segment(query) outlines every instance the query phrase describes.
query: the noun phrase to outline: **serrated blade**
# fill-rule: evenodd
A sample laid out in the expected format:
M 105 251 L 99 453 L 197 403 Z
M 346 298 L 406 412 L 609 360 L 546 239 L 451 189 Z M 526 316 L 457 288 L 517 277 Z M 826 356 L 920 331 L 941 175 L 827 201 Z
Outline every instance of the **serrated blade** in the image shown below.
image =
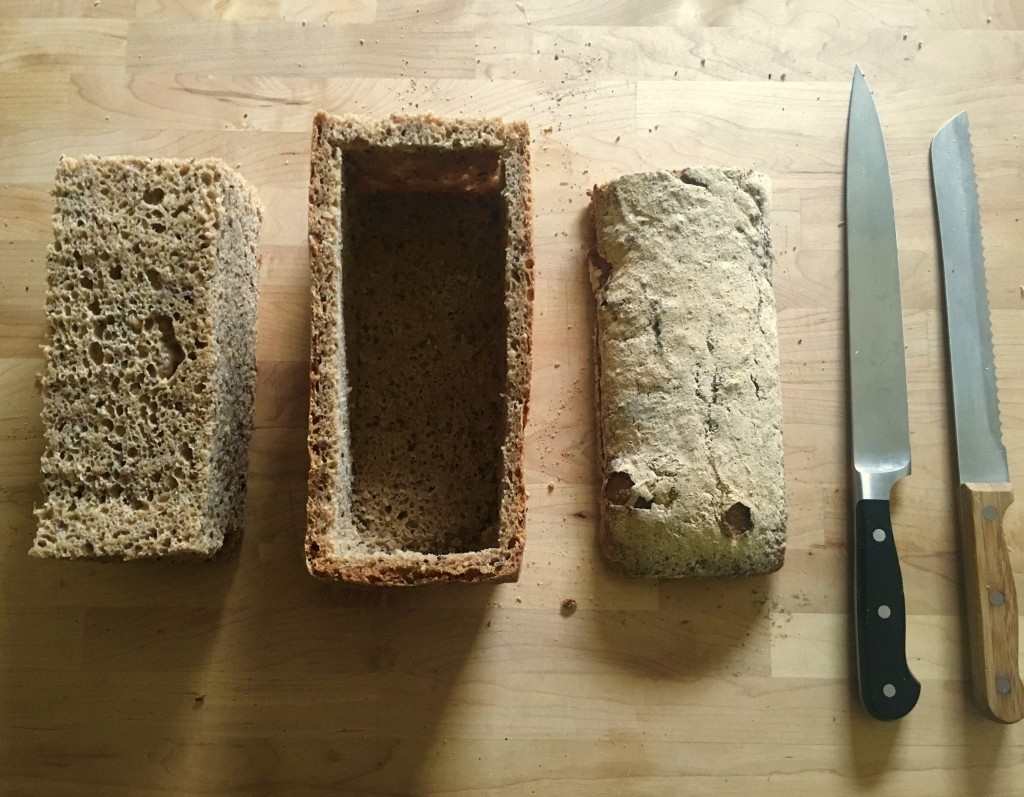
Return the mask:
M 1009 481 L 1007 455 L 1002 442 L 980 223 L 979 204 L 967 116 L 962 112 L 940 129 L 931 143 L 931 161 L 941 244 L 948 326 L 956 440 L 961 483 L 996 483 Z
M 850 101 L 846 161 L 846 233 L 848 274 L 850 369 L 853 460 L 864 498 L 879 490 L 888 498 L 888 489 L 895 480 L 910 472 L 910 445 L 907 388 L 899 272 L 893 200 L 887 156 L 879 118 L 868 86 L 859 68 L 855 72 Z

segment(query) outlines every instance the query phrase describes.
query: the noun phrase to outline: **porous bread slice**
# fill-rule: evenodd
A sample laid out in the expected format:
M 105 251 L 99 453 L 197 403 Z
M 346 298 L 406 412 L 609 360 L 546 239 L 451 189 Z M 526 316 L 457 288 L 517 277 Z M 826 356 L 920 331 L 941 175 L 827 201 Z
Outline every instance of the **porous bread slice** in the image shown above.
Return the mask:
M 38 531 L 30 554 L 45 557 L 142 558 L 193 555 L 208 557 L 242 529 L 255 377 L 255 320 L 257 308 L 259 201 L 244 180 L 220 161 L 93 157 L 60 159 L 55 182 L 54 242 L 47 253 L 49 345 L 45 347 L 42 415 L 46 442 L 41 462 L 45 503 L 37 511 Z
M 525 537 L 525 492 L 522 469 L 523 439 L 529 391 L 531 311 L 533 297 L 528 126 L 496 120 L 443 120 L 431 116 L 395 117 L 378 121 L 319 113 L 314 121 L 309 219 L 312 272 L 312 334 L 307 562 L 311 574 L 357 584 L 410 585 L 451 581 L 475 582 L 512 580 L 519 575 Z
M 603 483 L 601 541 L 605 556 L 619 571 L 638 577 L 722 576 L 764 574 L 782 566 L 785 547 L 786 510 L 783 471 L 782 418 L 770 224 L 770 185 L 765 176 L 747 170 L 696 168 L 677 173 L 662 171 L 625 176 L 594 190 L 592 203 L 597 245 L 591 272 L 597 307 L 598 410 Z

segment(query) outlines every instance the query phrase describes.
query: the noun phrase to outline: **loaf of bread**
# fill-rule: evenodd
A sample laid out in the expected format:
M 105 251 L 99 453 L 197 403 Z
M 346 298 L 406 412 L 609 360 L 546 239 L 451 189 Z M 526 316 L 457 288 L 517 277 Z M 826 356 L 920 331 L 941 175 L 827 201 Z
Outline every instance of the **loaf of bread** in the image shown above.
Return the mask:
M 59 161 L 55 187 L 54 243 L 48 248 L 46 309 L 50 336 L 42 382 L 45 443 L 42 461 L 44 504 L 37 510 L 38 530 L 31 553 L 42 557 L 130 559 L 186 555 L 210 557 L 242 529 L 255 377 L 255 320 L 257 304 L 259 205 L 253 190 L 221 161 L 86 157 Z
M 625 176 L 592 192 L 597 251 L 591 257 L 591 277 L 596 298 L 599 435 L 603 484 L 601 542 L 606 559 L 619 571 L 637 577 L 727 576 L 760 574 L 778 569 L 783 563 L 787 514 L 784 491 L 778 348 L 772 278 L 769 182 L 764 176 L 746 170 L 695 168 L 679 173 L 663 171 Z
M 443 120 L 429 116 L 398 117 L 377 121 L 319 113 L 314 121 L 309 219 L 312 272 L 312 326 L 307 563 L 312 574 L 360 585 L 412 585 L 449 581 L 476 582 L 514 580 L 519 574 L 525 537 L 525 492 L 522 468 L 524 428 L 529 390 L 533 273 L 528 136 L 527 125 L 496 120 Z

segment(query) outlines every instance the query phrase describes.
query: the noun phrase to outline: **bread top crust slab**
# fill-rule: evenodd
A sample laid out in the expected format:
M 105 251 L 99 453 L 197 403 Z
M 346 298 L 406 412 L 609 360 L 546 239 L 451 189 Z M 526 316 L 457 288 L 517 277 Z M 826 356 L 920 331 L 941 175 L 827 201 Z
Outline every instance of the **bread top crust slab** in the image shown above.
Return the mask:
M 249 184 L 221 161 L 90 156 L 60 159 L 55 178 L 54 242 L 47 251 L 49 344 L 43 349 L 47 368 L 42 380 L 45 445 L 41 464 L 46 502 L 36 513 L 40 524 L 31 554 L 44 557 L 129 559 L 174 556 L 210 556 L 241 529 L 255 371 L 255 333 L 260 205 Z
M 771 283 L 770 188 L 767 177 L 744 169 L 693 168 L 677 173 L 665 171 L 628 175 L 593 190 L 593 209 L 597 246 L 590 273 L 597 304 L 598 409 L 603 483 L 601 544 L 606 557 L 618 570 L 637 577 L 723 576 L 766 573 L 778 569 L 783 562 L 787 513 L 784 492 L 781 401 L 775 307 Z
M 533 286 L 532 229 L 528 129 L 525 123 L 506 123 L 496 119 L 446 120 L 431 116 L 394 116 L 381 121 L 319 112 L 314 120 L 309 211 L 309 237 L 312 272 L 311 386 L 309 441 L 310 466 L 306 552 L 308 568 L 314 575 L 362 585 L 401 586 L 453 581 L 472 582 L 514 580 L 520 568 L 525 537 L 525 490 L 522 471 L 523 436 L 528 404 Z M 343 265 L 346 218 L 346 170 L 359 160 L 360 192 L 391 190 L 407 196 L 422 192 L 493 194 L 501 206 L 504 223 L 503 288 L 505 379 L 502 401 L 499 484 L 500 502 L 493 528 L 482 533 L 493 543 L 474 548 L 411 549 L 388 539 L 387 529 L 367 530 L 354 501 L 353 431 L 351 427 L 351 366 L 346 355 Z M 497 181 L 486 163 L 491 157 L 498 166 Z M 452 173 L 451 163 L 461 163 L 461 169 Z

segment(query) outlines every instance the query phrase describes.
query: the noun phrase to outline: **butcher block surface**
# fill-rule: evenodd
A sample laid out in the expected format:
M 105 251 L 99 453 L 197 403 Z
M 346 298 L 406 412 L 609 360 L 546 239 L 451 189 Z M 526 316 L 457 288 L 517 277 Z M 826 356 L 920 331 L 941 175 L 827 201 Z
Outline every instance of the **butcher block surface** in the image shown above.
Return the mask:
M 0 1 L 0 795 L 509 795 L 1019 795 L 1024 793 L 1024 726 L 991 723 L 972 703 L 969 687 L 942 287 L 928 161 L 930 137 L 955 113 L 968 111 L 975 150 L 1003 427 L 1011 480 L 1024 492 L 1024 6 L 1010 0 L 768 0 L 764 2 L 635 0 L 189 2 L 182 0 Z M 518 584 L 371 591 L 315 581 L 303 563 L 310 312 L 306 209 L 312 117 L 318 109 L 375 116 L 418 112 L 528 120 L 532 131 L 536 272 L 532 396 L 526 442 L 528 523 L 525 565 Z M 245 539 L 237 551 L 208 564 L 55 562 L 29 558 L 43 444 L 37 381 L 45 335 L 45 251 L 52 234 L 50 187 L 59 155 L 220 156 L 253 183 L 266 206 L 258 329 L 258 380 Z M 588 189 L 627 172 L 694 165 L 753 167 L 773 180 L 775 269 L 781 355 L 789 541 L 785 566 L 773 575 L 748 579 L 644 582 L 617 577 L 599 558 L 592 347 L 593 310 L 586 266 Z M 913 473 L 894 490 L 893 521 L 905 580 L 910 667 L 922 682 L 921 702 L 901 721 L 880 724 L 862 711 L 853 684 L 848 559 L 850 528 L 842 187 L 847 103 L 855 63 L 863 69 L 874 92 L 889 151 L 901 261 Z M 1019 589 L 1024 587 L 1024 497 L 1006 513 L 1006 533 Z

